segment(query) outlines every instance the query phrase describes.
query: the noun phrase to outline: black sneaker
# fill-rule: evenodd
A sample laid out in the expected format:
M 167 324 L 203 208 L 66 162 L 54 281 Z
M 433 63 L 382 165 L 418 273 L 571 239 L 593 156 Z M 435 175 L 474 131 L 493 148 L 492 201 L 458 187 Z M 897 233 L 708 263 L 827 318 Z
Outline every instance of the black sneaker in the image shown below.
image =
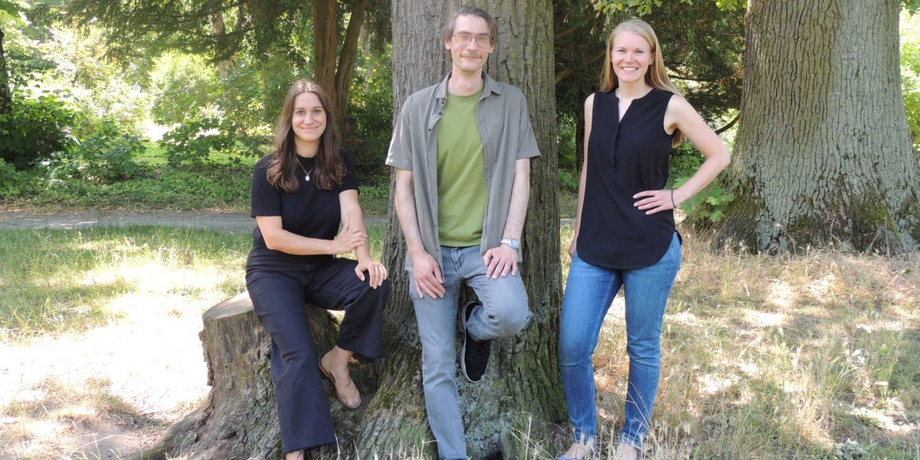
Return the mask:
M 463 307 L 462 313 L 464 332 L 464 341 L 462 351 L 462 358 L 461 365 L 464 376 L 471 382 L 479 382 L 485 374 L 490 356 L 491 340 L 475 340 L 470 334 L 466 325 L 475 307 L 482 305 L 480 301 L 471 301 Z

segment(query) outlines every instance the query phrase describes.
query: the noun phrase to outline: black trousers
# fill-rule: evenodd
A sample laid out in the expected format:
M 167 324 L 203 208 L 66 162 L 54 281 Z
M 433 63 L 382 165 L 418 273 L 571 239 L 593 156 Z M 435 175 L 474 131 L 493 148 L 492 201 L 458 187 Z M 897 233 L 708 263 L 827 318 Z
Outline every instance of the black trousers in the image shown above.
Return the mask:
M 319 357 L 308 321 L 305 302 L 325 309 L 345 311 L 337 343 L 340 348 L 371 358 L 383 356 L 382 314 L 389 295 L 390 287 L 388 280 L 376 289 L 371 289 L 367 281 L 361 281 L 354 272 L 357 262 L 349 259 L 329 259 L 325 262 L 293 265 L 289 263 L 265 264 L 263 259 L 259 266 L 247 266 L 246 283 L 255 312 L 272 339 L 271 371 L 274 384 L 282 437 L 282 448 L 285 453 L 319 446 L 336 442 L 333 420 L 322 384 L 318 363 Z

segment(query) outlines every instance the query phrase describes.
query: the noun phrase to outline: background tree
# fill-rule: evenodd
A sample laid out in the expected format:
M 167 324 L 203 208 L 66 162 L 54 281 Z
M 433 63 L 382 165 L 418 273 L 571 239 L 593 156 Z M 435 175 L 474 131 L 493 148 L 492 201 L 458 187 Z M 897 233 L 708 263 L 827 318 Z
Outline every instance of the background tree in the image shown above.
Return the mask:
M 553 36 L 549 0 L 523 3 L 512 0 L 501 0 L 490 7 L 503 37 L 488 64 L 498 79 L 520 86 L 528 97 L 530 114 L 543 156 L 532 162 L 532 189 L 528 218 L 523 238 L 525 247 L 522 271 L 535 315 L 531 326 L 520 336 L 495 343 L 491 368 L 482 383 L 460 385 L 472 458 L 524 458 L 527 437 L 551 443 L 555 435 L 554 425 L 565 416 L 557 354 L 558 309 L 561 302 L 561 278 L 555 150 L 552 50 L 546 46 Z M 252 313 L 247 296 L 243 294 L 209 310 L 204 316 L 205 327 L 202 334 L 212 390 L 205 404 L 174 427 L 160 444 L 135 456 L 144 459 L 160 459 L 194 450 L 193 459 L 222 459 L 260 455 L 267 459 L 279 457 L 278 432 L 268 367 L 268 339 Z M 363 407 L 354 412 L 332 403 L 340 450 L 345 458 L 371 458 L 423 452 L 433 458 L 436 454 L 425 411 L 420 372 L 420 348 L 413 308 L 407 292 L 408 280 L 403 268 L 405 248 L 395 213 L 390 212 L 384 258 L 390 268 L 394 291 L 384 319 L 386 356 L 372 365 L 355 366 L 351 373 L 362 391 Z M 461 5 L 457 2 L 437 4 L 422 0 L 398 2 L 392 11 L 394 36 L 393 87 L 398 108 L 410 93 L 441 80 L 449 69 L 449 58 L 440 39 L 440 26 Z M 311 322 L 321 350 L 332 347 L 335 325 L 328 315 L 311 308 Z M 337 458 L 332 448 L 323 448 L 313 458 Z M 425 27 L 418 27 L 420 17 L 425 19 Z M 326 384 L 333 401 L 331 385 Z
M 499 43 L 486 68 L 493 77 L 520 87 L 528 98 L 530 115 L 542 154 L 540 158 L 532 162 L 532 192 L 523 241 L 525 246 L 523 272 L 534 316 L 533 322 L 523 336 L 495 342 L 489 372 L 482 383 L 460 386 L 465 425 L 473 458 L 524 458 L 520 438 L 528 433 L 535 439 L 553 439 L 552 423 L 564 419 L 564 407 L 557 362 L 556 334 L 561 296 L 559 233 L 559 217 L 556 188 L 555 113 L 553 94 L 553 52 L 547 45 L 552 39 L 552 7 L 548 0 L 525 2 L 502 0 L 490 3 L 488 10 L 497 20 L 500 33 Z M 420 353 L 413 307 L 408 295 L 408 277 L 404 270 L 405 244 L 391 200 L 384 260 L 391 269 L 393 290 L 386 317 L 388 357 L 381 370 L 383 385 L 369 408 L 388 421 L 374 426 L 386 436 L 375 436 L 369 431 L 359 437 L 359 446 L 367 452 L 387 452 L 401 440 L 411 446 L 432 439 L 425 417 L 420 378 Z M 449 57 L 440 38 L 439 27 L 462 5 L 459 1 L 437 2 L 412 0 L 394 3 L 392 12 L 394 105 L 398 110 L 411 93 L 440 81 L 450 69 Z
M 866 2 L 858 0 L 751 0 L 746 17 L 747 35 L 742 119 L 733 154 L 734 159 L 728 178 L 736 200 L 730 206 L 719 240 L 738 242 L 756 250 L 785 250 L 836 243 L 859 250 L 903 251 L 916 250 L 920 235 L 920 167 L 909 138 L 899 78 L 898 51 L 898 15 L 901 2 L 893 0 Z
M 106 29 L 111 53 L 123 60 L 167 50 L 180 50 L 193 53 L 205 53 L 223 68 L 235 60 L 239 53 L 248 53 L 264 63 L 267 57 L 277 65 L 293 67 L 300 76 L 303 69 L 311 69 L 315 80 L 335 95 L 333 102 L 335 113 L 344 113 L 356 62 L 359 35 L 369 8 L 386 9 L 382 0 L 317 0 L 310 2 L 279 2 L 258 0 L 236 1 L 222 0 L 176 1 L 76 0 L 63 6 L 72 18 L 82 24 L 101 23 Z M 286 90 L 286 84 L 283 89 L 269 92 L 272 98 Z M 272 72 L 279 70 L 270 64 L 264 71 Z
M 586 2 L 574 0 L 555 0 L 556 100 L 562 134 L 574 139 L 560 139 L 560 167 L 567 170 L 559 174 L 563 177 L 563 186 L 576 187 L 582 159 L 584 122 L 583 105 L 586 96 L 599 89 L 600 74 L 609 32 L 619 22 L 635 17 L 645 20 L 654 27 L 661 43 L 666 66 L 673 81 L 679 86 L 686 97 L 709 123 L 720 132 L 729 129 L 737 122 L 741 96 L 744 18 L 743 9 L 720 9 L 713 0 L 693 1 L 656 2 L 616 1 Z M 673 162 L 672 176 L 675 180 L 690 174 L 685 171 L 695 171 L 701 162 L 699 153 L 690 147 L 675 152 L 681 160 Z
M 5 35 L 3 31 L 3 23 L 5 19 L 10 18 L 19 11 L 19 7 L 15 4 L 7 0 L 0 0 L 0 127 L 2 127 L 4 121 L 12 115 L 12 95 L 10 90 L 9 77 L 6 57 L 3 46 L 3 43 Z

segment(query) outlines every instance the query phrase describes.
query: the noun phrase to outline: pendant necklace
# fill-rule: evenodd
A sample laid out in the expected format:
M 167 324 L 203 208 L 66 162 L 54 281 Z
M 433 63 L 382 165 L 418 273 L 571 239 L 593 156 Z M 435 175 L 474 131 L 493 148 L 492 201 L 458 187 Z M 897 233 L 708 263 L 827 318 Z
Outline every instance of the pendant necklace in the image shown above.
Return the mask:
M 310 181 L 310 177 L 311 173 L 315 170 L 316 166 L 316 162 L 314 164 L 310 171 L 307 171 L 303 166 L 299 160 L 296 160 L 297 163 L 304 172 L 305 174 L 305 179 L 308 183 Z

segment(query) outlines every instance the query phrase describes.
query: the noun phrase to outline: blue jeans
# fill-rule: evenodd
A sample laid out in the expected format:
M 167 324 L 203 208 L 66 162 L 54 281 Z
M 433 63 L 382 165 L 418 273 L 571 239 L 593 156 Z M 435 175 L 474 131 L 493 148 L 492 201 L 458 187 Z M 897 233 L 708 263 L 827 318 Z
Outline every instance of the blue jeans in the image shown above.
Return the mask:
M 425 398 L 430 427 L 438 444 L 439 457 L 444 460 L 467 459 L 465 434 L 462 421 L 457 382 L 457 361 L 458 301 L 462 285 L 466 283 L 475 291 L 483 305 L 474 310 L 467 324 L 470 333 L 476 340 L 489 340 L 516 335 L 526 327 L 532 315 L 529 309 L 527 296 L 520 273 L 496 279 L 487 278 L 485 266 L 478 245 L 464 248 L 442 247 L 443 264 L 441 268 L 445 283 L 446 292 L 443 298 L 417 297 L 414 278 L 410 273 L 410 296 L 413 301 L 423 350 L 422 365 Z
M 660 342 L 663 319 L 669 294 L 681 264 L 681 246 L 676 233 L 665 255 L 654 266 L 633 270 L 615 270 L 594 266 L 585 262 L 576 254 L 570 268 L 562 310 L 560 341 L 560 361 L 564 390 L 570 419 L 574 428 L 573 442 L 592 442 L 597 436 L 597 414 L 593 359 L 604 317 L 621 286 L 625 288 L 627 343 L 627 351 L 630 362 L 625 408 L 626 418 L 618 440 L 641 449 L 643 437 L 647 434 L 659 383 L 661 354 Z

